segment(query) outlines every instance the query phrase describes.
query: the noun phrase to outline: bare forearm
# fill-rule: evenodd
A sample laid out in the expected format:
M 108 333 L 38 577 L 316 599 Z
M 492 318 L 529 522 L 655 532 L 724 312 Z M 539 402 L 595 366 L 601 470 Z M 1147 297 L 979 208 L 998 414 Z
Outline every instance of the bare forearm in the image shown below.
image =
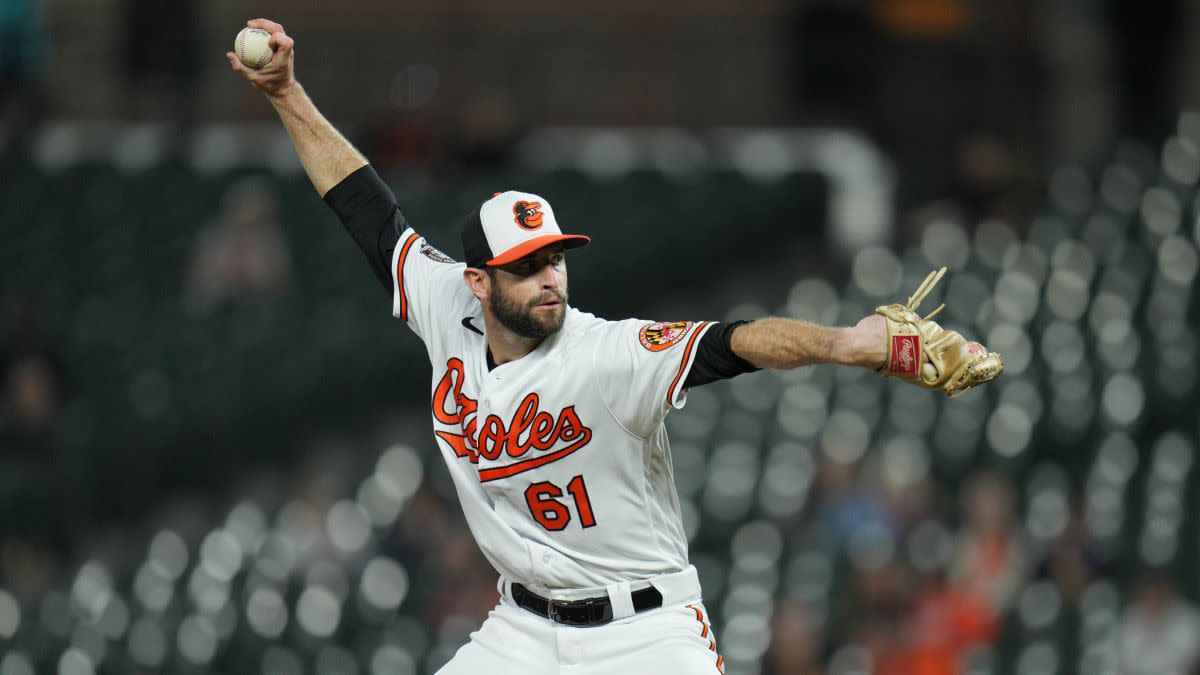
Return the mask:
M 230 66 L 267 97 L 279 115 L 290 137 L 305 170 L 315 188 L 322 197 L 351 173 L 367 164 L 366 159 L 320 113 L 294 76 L 295 40 L 286 34 L 282 25 L 270 20 L 259 18 L 247 22 L 247 28 L 265 31 L 270 34 L 268 45 L 273 49 L 270 61 L 258 68 L 249 68 L 232 52 L 225 53 Z
M 757 367 L 785 370 L 820 363 L 828 363 L 878 368 L 886 358 L 886 327 L 879 324 L 883 317 L 868 317 L 854 327 L 827 327 L 807 322 L 777 317 L 767 317 L 738 327 L 732 337 L 731 346 L 736 354 Z
M 347 176 L 368 163 L 365 157 L 321 114 L 299 83 L 294 83 L 284 92 L 269 99 L 280 117 L 306 172 L 318 193 L 323 196 Z

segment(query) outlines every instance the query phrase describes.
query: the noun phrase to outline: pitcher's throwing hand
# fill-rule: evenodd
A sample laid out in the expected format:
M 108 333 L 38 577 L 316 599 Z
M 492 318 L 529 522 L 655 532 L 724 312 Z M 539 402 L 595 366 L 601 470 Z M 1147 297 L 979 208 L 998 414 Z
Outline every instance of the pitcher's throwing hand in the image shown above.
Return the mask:
M 259 68 L 252 68 L 243 63 L 235 52 L 227 52 L 226 56 L 233 70 L 241 74 L 257 88 L 269 97 L 284 95 L 295 82 L 293 69 L 294 47 L 294 40 L 286 34 L 282 25 L 269 20 L 260 18 L 247 22 L 247 28 L 263 30 L 270 34 L 268 45 L 273 51 L 270 60 Z

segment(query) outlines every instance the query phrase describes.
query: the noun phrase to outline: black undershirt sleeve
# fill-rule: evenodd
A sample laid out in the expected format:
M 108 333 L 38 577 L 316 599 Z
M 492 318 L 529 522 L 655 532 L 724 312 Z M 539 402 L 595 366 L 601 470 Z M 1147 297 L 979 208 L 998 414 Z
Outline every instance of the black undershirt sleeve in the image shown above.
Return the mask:
M 348 232 L 364 253 L 373 271 L 386 290 L 390 293 L 392 289 L 392 278 L 390 268 L 393 252 L 407 223 L 397 204 L 394 194 L 369 164 L 355 171 L 326 193 L 324 200 L 338 217 Z
M 731 346 L 732 335 L 737 327 L 751 321 L 737 321 L 726 323 L 720 323 L 712 327 L 701 337 L 692 366 L 682 386 L 688 388 L 706 384 L 723 379 L 729 379 L 743 373 L 756 372 L 760 370 L 734 353 Z

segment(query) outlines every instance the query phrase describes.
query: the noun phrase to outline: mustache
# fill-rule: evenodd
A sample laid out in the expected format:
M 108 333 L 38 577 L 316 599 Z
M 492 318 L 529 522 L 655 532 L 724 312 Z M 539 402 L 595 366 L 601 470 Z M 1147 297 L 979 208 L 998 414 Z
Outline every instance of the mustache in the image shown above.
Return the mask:
M 556 300 L 561 303 L 565 304 L 566 300 L 566 294 L 564 293 L 549 292 L 548 294 L 540 297 L 529 306 L 533 307 Z

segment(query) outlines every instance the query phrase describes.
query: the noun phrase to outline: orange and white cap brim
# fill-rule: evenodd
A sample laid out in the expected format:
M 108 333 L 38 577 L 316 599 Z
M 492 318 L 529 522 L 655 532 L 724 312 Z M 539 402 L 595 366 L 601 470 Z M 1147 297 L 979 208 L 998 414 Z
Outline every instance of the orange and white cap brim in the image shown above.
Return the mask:
M 564 247 L 568 249 L 580 247 L 590 242 L 590 237 L 583 235 L 548 234 L 526 240 L 510 248 L 487 262 L 487 266 L 499 266 L 513 262 L 541 248 L 557 243 L 562 242 Z
M 498 266 L 512 262 L 546 246 L 560 243 L 566 248 L 575 248 L 586 245 L 590 240 L 588 236 L 563 233 L 558 225 L 553 209 L 547 200 L 535 194 L 509 190 L 497 194 L 481 205 L 478 213 L 472 214 L 464 226 L 463 236 L 464 252 L 468 265 Z

